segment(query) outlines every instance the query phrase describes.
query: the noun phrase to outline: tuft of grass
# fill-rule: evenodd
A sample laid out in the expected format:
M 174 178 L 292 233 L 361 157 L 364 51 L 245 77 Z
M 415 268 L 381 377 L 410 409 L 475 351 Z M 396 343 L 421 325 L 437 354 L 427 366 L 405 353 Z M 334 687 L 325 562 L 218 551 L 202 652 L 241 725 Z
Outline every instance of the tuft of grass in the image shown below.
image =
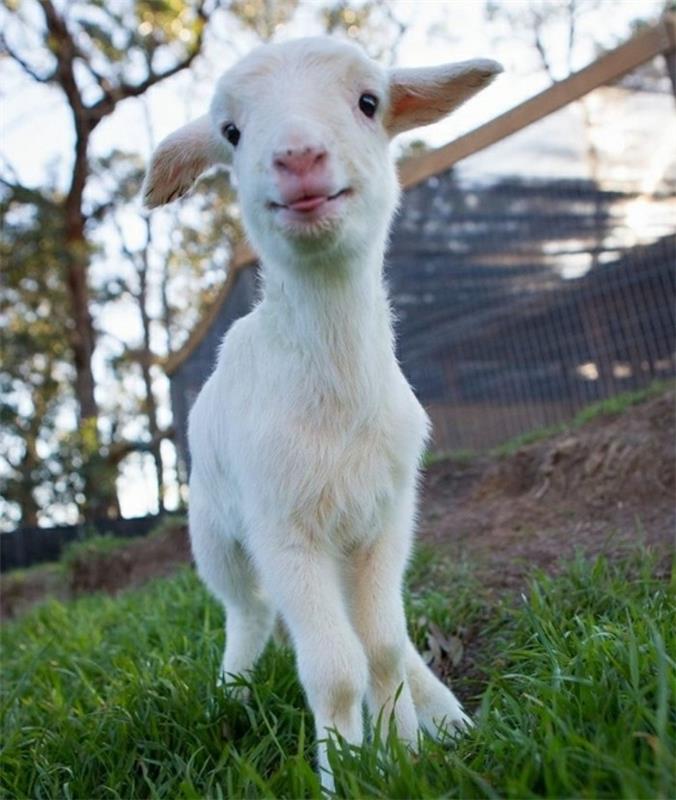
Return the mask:
M 443 451 L 437 452 L 428 450 L 424 453 L 421 464 L 422 469 L 424 470 L 440 462 L 455 462 L 457 465 L 462 466 L 469 464 L 478 456 L 478 452 L 468 448 L 461 448 L 451 451 Z
M 81 540 L 77 540 L 67 544 L 62 553 L 59 562 L 65 570 L 69 570 L 75 562 L 95 556 L 108 554 L 127 547 L 136 540 L 130 537 L 117 537 L 112 534 L 96 534 Z
M 413 755 L 394 739 L 353 749 L 340 742 L 331 746 L 338 796 L 383 798 L 672 797 L 676 795 L 674 668 L 676 613 L 670 587 L 654 577 L 651 556 L 639 551 L 624 563 L 575 561 L 558 577 L 537 576 L 527 595 L 491 605 L 474 584 L 468 565 L 445 567 L 426 550 L 411 569 L 415 585 L 407 599 L 412 631 L 418 640 L 424 635 L 424 616 L 446 631 L 468 620 L 482 620 L 487 684 L 479 697 L 474 730 L 456 744 L 422 740 L 419 754 Z M 252 679 L 250 702 L 240 704 L 214 685 L 223 641 L 222 613 L 187 567 L 174 578 L 160 580 L 115 599 L 96 595 L 65 604 L 52 601 L 2 630 L 2 749 L 0 757 L 1 794 L 8 797 L 126 798 L 135 797 L 208 798 L 287 798 L 322 797 L 313 767 L 311 714 L 306 710 L 289 649 L 270 646 Z
M 161 537 L 174 530 L 181 527 L 187 527 L 188 523 L 188 519 L 186 514 L 181 512 L 171 512 L 164 515 L 158 524 L 149 533 L 146 538 L 151 537 Z
M 108 554 L 131 547 L 137 544 L 140 546 L 150 538 L 161 538 L 175 528 L 187 525 L 187 518 L 183 515 L 175 514 L 165 516 L 145 537 L 127 537 L 117 536 L 112 533 L 92 534 L 83 539 L 68 543 L 64 548 L 58 561 L 38 564 L 29 567 L 12 570 L 5 575 L 4 579 L 19 582 L 29 578 L 61 573 L 67 576 L 75 564 L 84 561 L 90 558 Z
M 83 539 L 69 543 L 64 549 L 59 562 L 67 569 L 76 561 L 84 560 L 92 556 L 104 555 L 142 543 L 151 538 L 160 538 L 178 527 L 188 525 L 185 515 L 174 514 L 165 516 L 145 537 L 116 536 L 112 533 L 107 533 L 91 535 Z
M 644 389 L 624 392 L 593 404 L 587 406 L 577 413 L 572 423 L 573 427 L 579 427 L 600 416 L 614 416 L 623 413 L 628 409 L 660 395 L 676 386 L 676 381 L 658 381 L 653 382 Z
M 616 416 L 625 412 L 630 408 L 660 395 L 676 386 L 676 381 L 654 381 L 647 387 L 643 389 L 624 392 L 603 400 L 587 405 L 582 409 L 569 421 L 539 428 L 521 434 L 505 442 L 492 450 L 490 454 L 496 457 L 510 455 L 518 451 L 521 447 L 551 438 L 565 431 L 576 430 L 593 420 L 602 417 Z
M 623 392 L 611 397 L 585 406 L 570 420 L 533 429 L 517 435 L 488 451 L 488 455 L 494 457 L 503 457 L 513 454 L 525 446 L 551 438 L 566 431 L 575 430 L 597 418 L 620 415 L 630 408 L 660 395 L 676 386 L 676 380 L 657 380 L 644 389 Z M 422 458 L 422 468 L 426 469 L 440 462 L 454 461 L 459 465 L 466 465 L 479 458 L 482 452 L 468 448 L 441 452 L 427 451 Z
M 43 578 L 47 580 L 49 576 L 63 573 L 65 569 L 65 564 L 61 561 L 43 562 L 32 565 L 28 567 L 22 567 L 10 570 L 2 575 L 3 582 L 19 583 Z
M 559 423 L 534 429 L 518 435 L 497 446 L 490 451 L 490 455 L 494 457 L 502 457 L 512 455 L 525 446 L 550 439 L 567 430 L 572 428 L 573 422 L 569 423 Z

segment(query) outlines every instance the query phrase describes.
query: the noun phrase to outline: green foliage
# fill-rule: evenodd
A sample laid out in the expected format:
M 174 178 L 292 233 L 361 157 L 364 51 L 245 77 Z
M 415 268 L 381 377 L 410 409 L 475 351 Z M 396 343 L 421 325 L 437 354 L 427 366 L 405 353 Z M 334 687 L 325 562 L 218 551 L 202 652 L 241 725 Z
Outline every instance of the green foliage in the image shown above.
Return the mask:
M 132 547 L 136 544 L 142 547 L 149 538 L 163 538 L 171 531 L 187 525 L 186 517 L 178 515 L 166 515 L 150 533 L 142 537 L 132 537 L 116 536 L 111 533 L 96 534 L 90 530 L 91 535 L 81 540 L 69 543 L 64 549 L 59 562 L 67 571 L 75 563 L 86 562 L 88 558 L 111 553 Z
M 84 561 L 89 557 L 108 554 L 129 547 L 130 543 L 141 540 L 122 537 L 117 537 L 111 534 L 94 534 L 82 540 L 69 543 L 64 549 L 59 562 L 68 570 L 73 563 Z
M 102 253 L 95 245 L 99 228 L 114 207 L 130 201 L 137 191 L 143 169 L 138 156 L 113 151 L 96 163 L 90 152 L 91 133 L 124 99 L 142 96 L 150 87 L 189 67 L 202 47 L 204 29 L 219 0 L 125 0 L 114 3 L 97 0 L 70 0 L 65 4 L 30 1 L 5 4 L 3 51 L 31 80 L 55 86 L 74 123 L 75 157 L 67 167 L 66 191 L 58 193 L 47 187 L 27 189 L 8 166 L 1 183 L 7 188 L 2 200 L 11 213 L 3 234 L 2 255 L 10 262 L 8 284 L 3 285 L 2 314 L 8 321 L 1 389 L 8 399 L 2 410 L 3 451 L 10 453 L 0 465 L 3 494 L 0 525 L 35 524 L 40 514 L 49 521 L 69 521 L 86 510 L 88 517 L 118 515 L 115 483 L 119 461 L 135 449 L 147 450 L 151 438 L 160 476 L 158 424 L 147 424 L 153 433 L 133 442 L 122 434 L 126 421 L 121 403 L 99 407 L 101 392 L 94 393 L 93 354 L 99 338 L 100 307 L 113 299 L 108 285 L 98 294 L 91 268 Z M 138 417 L 155 404 L 153 399 L 134 409 L 138 431 Z M 131 298 L 147 295 L 134 286 Z M 99 241 L 110 242 L 110 230 Z M 143 364 L 151 359 L 144 351 Z
M 34 579 L 40 579 L 42 583 L 46 583 L 49 575 L 56 574 L 63 574 L 65 571 L 65 564 L 61 561 L 55 562 L 39 563 L 23 568 L 17 568 L 3 574 L 3 586 L 6 588 L 9 583 L 15 584 Z
M 81 463 L 79 442 L 63 419 L 74 418 L 73 375 L 69 342 L 70 328 L 69 306 L 64 274 L 68 257 L 64 241 L 64 219 L 59 207 L 60 199 L 56 192 L 39 193 L 3 186 L 0 196 L 0 210 L 4 223 L 0 231 L 0 257 L 3 273 L 2 292 L 0 296 L 0 319 L 3 329 L 0 369 L 0 432 L 1 450 L 0 491 L 6 502 L 0 510 L 1 522 L 35 524 L 40 506 L 75 504 L 82 486 L 78 469 Z
M 426 142 L 420 139 L 414 139 L 400 147 L 397 157 L 398 164 L 403 164 L 406 160 L 414 158 L 430 151 L 430 147 Z
M 131 246 L 125 231 L 134 215 L 146 165 L 134 154 L 115 150 L 106 157 L 95 160 L 93 167 L 97 180 L 106 190 L 110 199 L 110 218 L 114 222 L 116 236 L 109 237 L 107 255 L 120 264 L 119 272 L 100 287 L 98 298 L 112 309 L 116 303 L 128 308 L 131 300 L 142 317 L 141 304 L 156 309 L 148 321 L 152 331 L 162 335 L 149 337 L 155 341 L 164 341 L 164 352 L 144 352 L 142 343 L 129 344 L 110 360 L 110 365 L 120 381 L 138 370 L 141 359 L 145 358 L 152 364 L 184 342 L 188 331 L 196 324 L 214 299 L 224 280 L 233 250 L 243 237 L 239 211 L 229 175 L 225 170 L 217 169 L 203 176 L 190 199 L 156 211 L 144 221 L 145 239 Z M 140 398 L 130 413 L 137 416 L 147 398 Z
M 77 41 L 81 59 L 88 64 L 102 77 L 111 84 L 130 80 L 134 64 L 152 64 L 168 57 L 181 58 L 199 47 L 205 19 L 200 9 L 201 4 L 193 0 L 124 0 L 114 3 L 103 0 L 70 0 L 68 10 L 68 24 Z M 54 42 L 52 47 L 59 48 L 59 42 Z
M 660 395 L 676 386 L 676 381 L 654 381 L 648 387 L 638 390 L 624 392 L 590 405 L 578 412 L 573 420 L 572 427 L 577 428 L 596 418 L 604 416 L 613 416 L 621 414 L 630 408 Z
M 251 702 L 239 704 L 214 685 L 223 642 L 222 614 L 187 568 L 177 576 L 118 598 L 90 597 L 65 605 L 53 601 L 4 630 L 2 792 L 7 797 L 320 797 L 319 786 L 312 769 L 312 727 L 288 650 L 271 645 L 254 677 Z M 674 693 L 675 612 L 668 586 L 653 577 L 650 557 L 638 552 L 625 564 L 575 562 L 559 578 L 538 577 L 527 597 L 495 607 L 482 600 L 463 571 L 446 573 L 434 566 L 435 594 L 419 589 L 411 595 L 409 606 L 414 621 L 422 610 L 445 629 L 481 611 L 488 619 L 482 632 L 484 669 L 491 675 L 475 712 L 476 728 L 454 747 L 424 740 L 419 755 L 413 757 L 394 741 L 353 750 L 339 745 L 332 749 L 339 796 L 385 798 L 492 797 L 674 797 Z M 428 553 L 417 567 L 423 577 L 433 564 Z
M 397 16 L 393 4 L 370 0 L 340 0 L 323 5 L 319 10 L 323 28 L 330 35 L 342 35 L 359 43 L 373 58 L 392 63 L 398 46 L 406 30 L 406 26 Z
M 461 448 L 453 451 L 444 451 L 440 452 L 426 451 L 423 456 L 422 463 L 422 468 L 426 469 L 437 463 L 450 461 L 462 465 L 466 465 L 476 458 L 477 452 L 467 448 Z
M 170 514 L 166 514 L 147 536 L 157 538 L 162 538 L 168 533 L 181 527 L 186 528 L 188 523 L 187 516 L 181 513 L 174 513 Z
M 136 0 L 134 7 L 135 14 L 139 24 L 137 30 L 144 36 L 150 36 L 155 47 L 176 42 L 183 42 L 193 46 L 204 27 L 204 19 L 199 8 L 199 3 L 182 0 Z
M 266 0 L 232 0 L 229 7 L 230 12 L 236 16 L 244 27 L 254 32 L 261 41 L 268 41 L 280 27 L 287 23 L 294 15 L 299 4 L 299 0 L 278 0 L 274 4 Z

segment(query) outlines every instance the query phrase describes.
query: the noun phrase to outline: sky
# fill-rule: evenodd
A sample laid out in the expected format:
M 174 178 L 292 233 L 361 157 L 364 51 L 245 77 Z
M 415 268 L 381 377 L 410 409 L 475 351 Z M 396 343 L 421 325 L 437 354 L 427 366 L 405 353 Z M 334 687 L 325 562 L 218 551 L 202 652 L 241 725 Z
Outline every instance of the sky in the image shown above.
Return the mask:
M 408 29 L 398 49 L 394 66 L 419 66 L 477 57 L 497 58 L 505 67 L 505 75 L 448 119 L 410 135 L 437 147 L 549 86 L 549 80 L 539 67 L 533 49 L 527 42 L 527 33 L 512 30 L 504 24 L 487 24 L 482 0 L 433 0 L 395 1 L 389 4 Z M 31 82 L 13 65 L 2 62 L 3 88 L 0 137 L 5 155 L 24 182 L 40 185 L 48 169 L 62 162 L 61 174 L 65 177 L 73 140 L 69 118 L 58 91 Z M 147 92 L 154 137 L 158 140 L 191 118 L 205 112 L 217 77 L 256 43 L 252 34 L 238 36 L 236 49 L 224 50 L 215 31 L 207 40 L 205 52 L 192 71 L 180 74 Z M 656 18 L 663 5 L 662 0 L 616 0 L 610 15 L 606 6 L 585 16 L 580 26 L 573 67 L 579 69 L 595 58 L 595 43 L 611 48 L 626 38 L 632 18 Z M 143 101 L 131 99 L 122 103 L 114 115 L 104 121 L 95 133 L 94 152 L 105 153 L 114 148 L 151 150 L 145 131 Z M 275 37 L 279 40 L 320 33 L 315 4 L 311 2 Z M 565 26 L 552 26 L 545 43 L 560 77 L 565 77 Z M 519 0 L 507 0 L 512 9 L 528 4 Z M 11 40 L 14 27 L 5 23 L 6 35 Z
M 487 24 L 483 1 L 453 2 L 438 0 L 391 1 L 394 14 L 408 26 L 392 65 L 419 66 L 478 57 L 492 57 L 503 63 L 506 72 L 494 84 L 443 122 L 401 138 L 400 145 L 411 139 L 421 139 L 432 146 L 440 146 L 510 108 L 548 86 L 550 81 L 540 68 L 533 48 L 527 41 L 526 32 L 500 23 Z M 193 70 L 181 74 L 148 91 L 145 101 L 127 100 L 94 132 L 93 151 L 100 155 L 115 149 L 138 151 L 146 160 L 152 148 L 145 129 L 148 116 L 155 142 L 194 117 L 204 113 L 218 75 L 256 43 L 251 34 L 240 34 L 228 48 L 223 46 L 224 31 L 215 25 L 208 37 L 204 55 L 198 59 Z M 70 121 L 58 91 L 31 82 L 13 64 L 1 61 L 0 140 L 3 156 L 24 183 L 39 186 L 50 173 L 64 184 L 71 159 L 73 136 Z M 577 70 L 595 58 L 595 46 L 613 47 L 626 38 L 632 18 L 656 18 L 663 5 L 659 0 L 616 0 L 609 14 L 607 5 L 586 15 L 581 22 L 572 66 Z M 477 179 L 506 165 L 512 171 L 524 172 L 547 162 L 532 158 L 532 151 L 543 144 L 542 130 L 547 130 L 546 141 L 555 142 L 567 124 L 558 120 L 513 146 L 504 142 L 504 158 L 474 156 L 466 169 Z M 150 462 L 139 457 L 128 459 L 118 484 L 123 516 L 134 516 L 153 511 L 156 502 Z M 279 40 L 320 33 L 316 3 L 310 2 L 275 36 Z M 122 308 L 109 312 L 100 322 L 122 339 L 133 341 L 141 331 L 132 311 Z M 548 32 L 545 44 L 558 77 L 565 77 L 565 27 L 553 25 Z M 95 365 L 103 393 L 115 390 L 104 364 L 106 352 L 102 347 Z M 157 386 L 163 402 L 162 423 L 170 422 L 167 381 L 158 376 Z M 20 40 L 21 32 L 0 17 L 0 21 L 10 42 Z M 100 275 L 116 275 L 117 265 L 104 259 L 97 266 Z M 173 449 L 167 443 L 164 453 L 169 463 L 169 480 L 173 483 Z M 671 138 L 671 131 L 661 130 L 659 138 L 660 148 Z M 509 0 L 511 10 L 526 5 L 520 0 Z M 170 506 L 178 500 L 175 488 L 168 499 Z M 127 233 L 134 238 L 133 220 Z M 552 170 L 555 160 L 550 160 L 547 170 Z

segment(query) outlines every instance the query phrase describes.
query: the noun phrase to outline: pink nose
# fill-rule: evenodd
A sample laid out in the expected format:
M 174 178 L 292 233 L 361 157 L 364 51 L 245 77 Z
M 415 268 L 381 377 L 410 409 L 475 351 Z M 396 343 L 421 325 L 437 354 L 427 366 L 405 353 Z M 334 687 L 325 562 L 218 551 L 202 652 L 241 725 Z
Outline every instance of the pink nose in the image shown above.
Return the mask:
M 320 146 L 304 146 L 306 147 L 289 148 L 275 152 L 273 163 L 278 172 L 291 174 L 297 177 L 302 177 L 308 175 L 325 164 L 327 157 L 327 153 L 325 149 Z

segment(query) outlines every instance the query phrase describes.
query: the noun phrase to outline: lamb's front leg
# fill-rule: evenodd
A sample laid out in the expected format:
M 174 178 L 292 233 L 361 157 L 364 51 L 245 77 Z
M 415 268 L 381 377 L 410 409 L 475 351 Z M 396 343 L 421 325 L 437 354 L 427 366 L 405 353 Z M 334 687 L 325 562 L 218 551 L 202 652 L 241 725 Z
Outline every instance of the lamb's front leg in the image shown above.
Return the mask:
M 434 736 L 465 730 L 471 723 L 454 694 L 429 669 L 408 636 L 403 603 L 402 584 L 412 536 L 414 511 L 413 490 L 413 486 L 404 494 L 390 516 L 390 524 L 384 526 L 382 535 L 372 545 L 359 549 L 352 559 L 348 575 L 353 620 L 366 651 L 370 666 L 369 705 L 372 714 L 378 715 L 382 711 L 382 722 L 387 723 L 392 716 L 393 702 L 399 691 L 394 708 L 394 718 L 400 738 L 415 744 L 418 725 Z
M 333 779 L 329 767 L 325 740 L 334 729 L 351 744 L 360 745 L 363 738 L 363 721 L 362 706 L 368 679 L 368 667 L 363 648 L 349 621 L 335 559 L 310 545 L 272 545 L 265 543 L 255 555 L 265 586 L 275 600 L 291 635 L 296 655 L 299 676 L 314 717 L 319 746 L 318 759 L 322 784 L 326 789 L 333 790 Z
M 353 556 L 349 566 L 348 581 L 353 623 L 365 648 L 369 664 L 369 687 L 367 695 L 369 709 L 373 719 L 381 721 L 381 735 L 386 736 L 389 722 L 394 719 L 398 736 L 415 748 L 417 744 L 418 721 L 406 671 L 406 654 L 408 638 L 402 594 L 402 580 L 409 549 L 408 541 L 409 533 L 403 528 L 385 531 L 373 544 L 359 549 Z

